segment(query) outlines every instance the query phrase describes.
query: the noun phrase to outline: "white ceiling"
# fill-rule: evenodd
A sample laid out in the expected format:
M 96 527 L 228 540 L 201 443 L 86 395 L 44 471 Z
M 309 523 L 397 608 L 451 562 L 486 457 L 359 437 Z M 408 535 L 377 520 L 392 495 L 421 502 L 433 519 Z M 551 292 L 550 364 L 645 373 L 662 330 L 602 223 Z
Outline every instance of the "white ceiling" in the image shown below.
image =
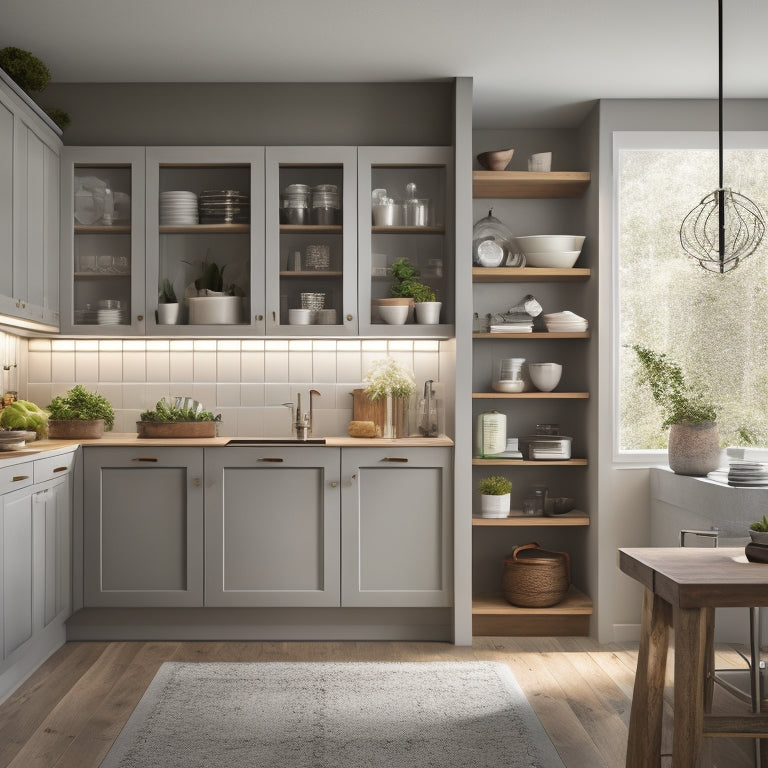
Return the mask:
M 164 82 L 417 81 L 469 75 L 474 81 L 474 124 L 480 128 L 567 126 L 578 124 L 594 100 L 601 98 L 714 98 L 717 94 L 717 1 L 711 0 L 485 0 L 478 2 L 448 0 L 134 0 L 3 0 L 0 47 L 10 45 L 29 50 L 46 62 L 56 82 Z M 768 98 L 768 2 L 764 0 L 724 0 L 724 97 Z

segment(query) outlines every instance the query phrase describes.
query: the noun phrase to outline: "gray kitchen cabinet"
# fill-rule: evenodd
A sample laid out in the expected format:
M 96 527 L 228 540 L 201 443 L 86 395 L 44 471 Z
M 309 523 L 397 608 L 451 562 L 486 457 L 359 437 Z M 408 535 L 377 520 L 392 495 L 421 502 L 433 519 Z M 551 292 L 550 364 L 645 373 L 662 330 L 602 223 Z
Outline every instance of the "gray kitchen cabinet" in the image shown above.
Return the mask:
M 83 447 L 84 498 L 84 607 L 178 607 L 203 606 L 203 449 L 192 447 L 157 447 L 149 446 L 136 448 L 109 447 L 105 449 L 87 446 Z
M 143 147 L 64 147 L 61 159 L 61 327 L 63 332 L 97 334 L 101 336 L 144 333 L 146 325 L 145 274 L 145 151 Z M 107 201 L 106 188 L 110 191 L 112 202 Z
M 262 447 L 211 448 L 205 450 L 206 562 L 205 606 L 319 607 L 339 605 L 340 514 L 339 509 L 339 448 L 274 446 Z
M 4 73 L 0 71 L 0 251 L 10 256 L 10 264 L 5 263 L 0 275 L 0 314 L 45 325 L 58 327 L 59 317 L 58 292 L 59 246 L 59 156 L 62 145 L 58 130 L 47 117 Z
M 341 494 L 342 514 L 342 605 L 360 607 L 442 607 L 452 605 L 452 448 L 399 448 L 394 445 L 386 448 L 342 448 Z
M 355 147 L 311 146 L 307 147 L 267 147 L 265 171 L 266 201 L 266 277 L 267 333 L 275 335 L 309 336 L 348 335 L 357 332 L 356 169 L 357 151 Z M 289 310 L 308 309 L 312 313 L 300 323 Z M 301 184 L 307 194 L 285 195 L 287 190 L 296 189 Z

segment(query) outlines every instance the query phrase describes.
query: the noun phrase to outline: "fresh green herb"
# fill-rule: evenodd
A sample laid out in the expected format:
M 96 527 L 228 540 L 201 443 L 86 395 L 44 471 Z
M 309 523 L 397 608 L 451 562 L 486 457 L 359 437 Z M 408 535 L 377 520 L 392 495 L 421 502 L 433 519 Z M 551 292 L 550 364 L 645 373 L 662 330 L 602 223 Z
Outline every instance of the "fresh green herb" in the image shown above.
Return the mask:
M 396 281 L 391 287 L 391 292 L 394 297 L 403 298 L 413 298 L 415 302 L 428 302 L 435 301 L 435 293 L 429 286 L 417 280 L 421 272 L 411 264 L 407 258 L 400 258 L 391 265 L 390 272 Z
M 174 403 L 170 403 L 163 397 L 156 405 L 154 410 L 147 410 L 140 414 L 140 420 L 150 422 L 172 423 L 179 422 L 196 422 L 215 421 L 220 420 L 220 416 L 215 417 L 210 411 L 201 411 L 198 413 L 195 408 L 178 406 Z
M 505 495 L 511 492 L 512 484 L 509 480 L 502 476 L 496 475 L 487 477 L 481 479 L 478 484 L 479 492 L 483 495 L 491 495 L 496 496 Z
M 62 396 L 58 396 L 53 399 L 47 408 L 51 420 L 94 420 L 103 419 L 107 432 L 113 428 L 115 415 L 112 407 L 108 400 L 102 396 L 88 391 L 83 385 L 76 385 Z
M 179 303 L 172 284 L 168 278 L 164 278 L 159 285 L 158 300 L 159 304 L 164 304 Z
M 768 532 L 768 518 L 764 514 L 760 521 L 754 522 L 750 525 L 750 530 L 761 532 Z

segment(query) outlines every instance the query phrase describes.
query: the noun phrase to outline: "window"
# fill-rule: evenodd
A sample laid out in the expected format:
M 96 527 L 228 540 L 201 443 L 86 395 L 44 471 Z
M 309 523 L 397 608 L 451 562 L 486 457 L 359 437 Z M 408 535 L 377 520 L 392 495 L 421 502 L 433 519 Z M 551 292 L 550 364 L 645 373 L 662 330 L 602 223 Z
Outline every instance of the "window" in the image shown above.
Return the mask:
M 615 456 L 621 460 L 648 458 L 650 451 L 665 451 L 668 434 L 660 429 L 661 419 L 647 387 L 637 386 L 635 353 L 628 347 L 637 343 L 665 353 L 681 364 L 689 380 L 707 388 L 719 407 L 718 423 L 723 444 L 745 445 L 744 430 L 754 435 L 759 446 L 768 446 L 768 235 L 755 253 L 726 275 L 707 272 L 682 250 L 679 239 L 680 224 L 687 213 L 717 187 L 718 174 L 716 133 L 648 133 L 618 133 L 614 135 L 614 252 L 616 256 L 614 281 L 618 310 L 614 313 L 617 371 Z M 766 212 L 768 208 L 768 134 L 725 134 L 724 185 L 751 198 Z

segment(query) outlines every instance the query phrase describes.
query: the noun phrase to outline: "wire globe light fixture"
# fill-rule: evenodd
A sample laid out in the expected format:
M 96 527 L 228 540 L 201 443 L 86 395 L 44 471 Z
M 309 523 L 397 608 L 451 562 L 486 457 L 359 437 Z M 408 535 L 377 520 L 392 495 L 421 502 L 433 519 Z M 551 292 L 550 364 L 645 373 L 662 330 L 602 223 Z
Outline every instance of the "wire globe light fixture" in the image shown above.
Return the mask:
M 765 222 L 760 208 L 750 198 L 723 187 L 723 0 L 718 0 L 718 67 L 719 89 L 718 103 L 719 121 L 718 141 L 719 185 L 717 189 L 702 199 L 700 203 L 685 216 L 680 229 L 680 241 L 685 252 L 697 261 L 702 268 L 712 272 L 725 273 L 737 267 L 741 260 L 752 254 L 761 242 L 765 229 Z

